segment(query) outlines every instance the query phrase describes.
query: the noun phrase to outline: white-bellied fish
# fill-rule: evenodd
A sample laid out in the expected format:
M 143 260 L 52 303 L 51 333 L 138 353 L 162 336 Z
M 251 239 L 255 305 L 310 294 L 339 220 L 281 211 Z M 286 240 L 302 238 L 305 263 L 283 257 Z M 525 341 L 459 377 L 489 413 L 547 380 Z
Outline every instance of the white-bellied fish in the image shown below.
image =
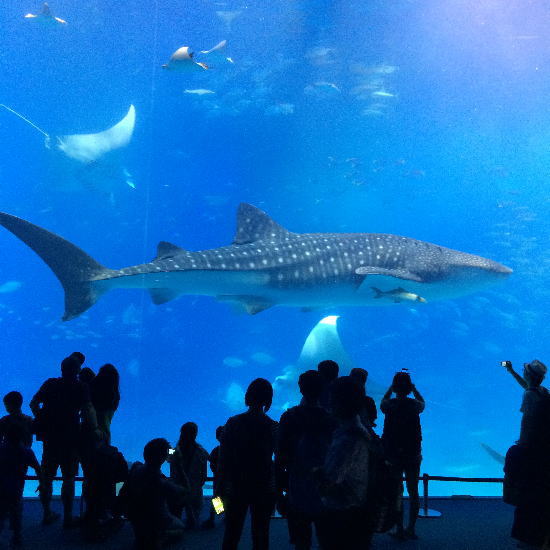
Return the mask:
M 383 291 L 375 287 L 371 287 L 375 294 L 374 297 L 376 299 L 388 299 L 396 303 L 406 301 L 426 303 L 428 301 L 419 295 L 408 291 L 400 287 L 386 291 Z
M 192 95 L 199 95 L 197 96 L 210 95 L 215 94 L 216 92 L 209 89 L 204 89 L 200 88 L 202 89 L 186 89 L 185 88 L 184 93 Z

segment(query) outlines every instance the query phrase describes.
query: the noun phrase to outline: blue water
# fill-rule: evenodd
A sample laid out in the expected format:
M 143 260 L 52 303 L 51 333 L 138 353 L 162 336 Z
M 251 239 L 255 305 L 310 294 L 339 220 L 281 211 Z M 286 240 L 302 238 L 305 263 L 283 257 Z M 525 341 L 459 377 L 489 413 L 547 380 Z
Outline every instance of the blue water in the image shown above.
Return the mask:
M 342 308 L 304 313 L 297 309 L 273 308 L 255 316 L 238 315 L 226 304 L 204 297 L 189 296 L 155 307 L 145 291 L 129 290 L 109 293 L 84 315 L 62 324 L 63 292 L 55 277 L 33 252 L 7 232 L 0 233 L 0 286 L 14 280 L 0 293 L 1 363 L 0 394 L 19 388 L 27 403 L 45 378 L 57 375 L 60 359 L 78 349 L 93 369 L 112 361 L 121 371 L 122 402 L 113 424 L 113 440 L 130 459 L 137 459 L 146 440 L 161 435 L 175 442 L 181 424 L 192 419 L 200 425 L 199 441 L 212 448 L 215 428 L 238 410 L 240 391 L 256 376 L 273 380 L 297 360 L 308 333 L 324 315 L 337 315 L 341 341 L 356 365 L 369 369 L 371 381 L 386 387 L 396 371 L 407 366 L 428 403 L 423 418 L 424 471 L 434 475 L 501 476 L 501 466 L 480 446 L 483 442 L 502 454 L 518 436 L 521 389 L 498 364 L 508 359 L 516 363 L 549 356 L 549 201 L 550 53 L 547 47 L 550 25 L 545 6 L 521 0 L 346 2 L 172 2 L 51 1 L 51 9 L 69 23 L 50 27 L 22 16 L 41 11 L 38 3 L 16 0 L 0 6 L 0 102 L 16 110 L 53 136 L 102 131 L 120 120 L 132 103 L 138 112 L 135 133 L 118 162 L 132 174 L 135 190 L 121 181 L 98 181 L 95 186 L 75 187 L 55 167 L 54 151 L 44 147 L 43 135 L 5 110 L 0 111 L 0 210 L 22 217 L 66 237 L 108 267 L 122 267 L 151 260 L 161 239 L 195 251 L 232 242 L 236 207 L 242 200 L 259 206 L 293 232 L 385 232 L 409 236 L 494 259 L 514 269 L 513 276 L 499 286 L 455 300 L 381 308 Z M 207 50 L 224 38 L 233 63 L 218 61 L 207 71 L 180 73 L 161 70 L 173 51 L 184 45 Z M 499 486 L 433 484 L 432 493 L 495 494 Z M 286 399 L 282 388 L 272 413 L 277 418 Z M 209 89 L 217 93 L 202 96 L 183 93 L 185 89 Z M 229 26 L 216 11 L 238 11 Z

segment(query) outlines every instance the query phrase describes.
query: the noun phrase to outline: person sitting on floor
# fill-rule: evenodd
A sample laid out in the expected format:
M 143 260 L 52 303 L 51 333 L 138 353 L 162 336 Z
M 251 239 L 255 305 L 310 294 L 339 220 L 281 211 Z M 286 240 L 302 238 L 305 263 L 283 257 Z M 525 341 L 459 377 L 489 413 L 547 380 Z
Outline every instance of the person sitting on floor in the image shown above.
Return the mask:
M 152 440 L 145 445 L 143 453 L 145 464 L 138 462 L 133 464 L 128 477 L 119 494 L 119 510 L 123 512 L 131 522 L 134 532 L 137 550 L 157 550 L 168 540 L 182 537 L 184 530 L 184 525 L 182 521 L 170 513 L 170 503 L 185 498 L 185 490 L 168 479 L 161 472 L 162 464 L 168 459 L 170 444 L 164 439 L 160 438 Z

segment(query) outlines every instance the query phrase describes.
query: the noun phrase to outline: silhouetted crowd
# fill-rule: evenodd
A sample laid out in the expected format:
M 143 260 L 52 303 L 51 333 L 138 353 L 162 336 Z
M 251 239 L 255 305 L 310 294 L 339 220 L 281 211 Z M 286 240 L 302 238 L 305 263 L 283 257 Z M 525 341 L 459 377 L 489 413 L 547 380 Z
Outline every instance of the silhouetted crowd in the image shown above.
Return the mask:
M 106 363 L 96 374 L 84 365 L 85 355 L 75 352 L 61 362 L 61 377 L 47 379 L 29 403 L 34 418 L 22 413 L 23 397 L 15 390 L 3 397 L 7 415 L 0 419 L 0 530 L 9 518 L 15 546 L 22 546 L 22 505 L 24 484 L 29 466 L 37 473 L 44 526 L 61 519 L 51 508 L 52 482 L 60 468 L 62 477 L 63 528 L 79 527 L 87 541 L 103 541 L 127 520 L 132 524 L 137 549 L 152 550 L 183 537 L 185 530 L 214 527 L 218 513 L 224 513 L 223 550 L 237 549 L 248 512 L 251 520 L 252 547 L 256 550 L 268 549 L 270 521 L 276 509 L 287 520 L 290 542 L 298 550 L 310 550 L 314 531 L 321 550 L 369 549 L 374 533 L 388 532 L 398 540 L 417 539 L 415 525 L 419 510 L 418 482 L 422 457 L 420 416 L 426 404 L 406 371 L 397 372 L 379 405 L 384 418 L 381 437 L 374 430 L 379 413 L 373 399 L 366 394 L 367 370 L 355 367 L 348 376 L 339 376 L 339 364 L 327 359 L 298 377 L 301 402 L 283 413 L 278 423 L 267 415 L 273 401 L 273 386 L 263 377 L 252 381 L 245 394 L 246 411 L 230 418 L 215 431 L 219 443 L 210 454 L 197 442 L 198 426 L 193 421 L 183 424 L 175 449 L 163 437 L 149 441 L 144 448 L 142 461 L 129 465 L 118 449 L 111 444 L 111 423 L 120 403 L 119 374 L 114 366 Z M 516 373 L 509 362 L 502 363 L 525 390 L 521 410 L 523 414 L 519 441 L 507 453 L 505 469 L 504 499 L 516 507 L 512 535 L 526 548 L 550 548 L 550 393 L 541 385 L 547 368 L 537 360 L 525 365 L 523 377 Z M 213 497 L 205 520 L 201 522 L 208 463 L 213 473 Z M 83 474 L 81 517 L 73 517 L 75 483 L 80 463 Z M 44 444 L 40 465 L 31 448 L 34 436 Z M 406 525 L 403 508 L 403 478 L 410 496 Z M 169 462 L 169 477 L 162 474 L 162 465 Z

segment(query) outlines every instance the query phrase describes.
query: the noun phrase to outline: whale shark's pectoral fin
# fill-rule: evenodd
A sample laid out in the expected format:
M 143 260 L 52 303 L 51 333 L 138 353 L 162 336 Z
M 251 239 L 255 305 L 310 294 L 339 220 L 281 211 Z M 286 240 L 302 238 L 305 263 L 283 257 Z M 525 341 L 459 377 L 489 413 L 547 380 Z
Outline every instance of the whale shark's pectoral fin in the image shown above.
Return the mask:
M 415 274 L 405 269 L 398 268 L 396 269 L 391 269 L 376 267 L 360 267 L 355 270 L 356 275 L 362 275 L 366 276 L 371 275 L 375 275 L 398 278 L 399 279 L 417 282 L 420 283 L 424 282 L 422 278 Z
M 233 244 L 240 245 L 254 242 L 264 239 L 274 241 L 280 241 L 287 240 L 294 235 L 275 221 L 263 211 L 247 203 L 240 203 L 237 214 L 237 229 Z
M 180 292 L 167 288 L 150 288 L 149 292 L 153 302 L 156 305 L 160 305 L 168 302 L 180 296 L 181 294 Z
M 273 306 L 272 303 L 259 296 L 241 295 L 218 295 L 217 298 L 220 301 L 232 302 L 239 310 L 243 310 L 250 315 L 254 315 L 263 311 Z
M 156 260 L 168 259 L 178 254 L 184 253 L 188 252 L 186 250 L 171 243 L 164 241 L 160 241 L 157 246 L 157 255 L 153 261 Z

